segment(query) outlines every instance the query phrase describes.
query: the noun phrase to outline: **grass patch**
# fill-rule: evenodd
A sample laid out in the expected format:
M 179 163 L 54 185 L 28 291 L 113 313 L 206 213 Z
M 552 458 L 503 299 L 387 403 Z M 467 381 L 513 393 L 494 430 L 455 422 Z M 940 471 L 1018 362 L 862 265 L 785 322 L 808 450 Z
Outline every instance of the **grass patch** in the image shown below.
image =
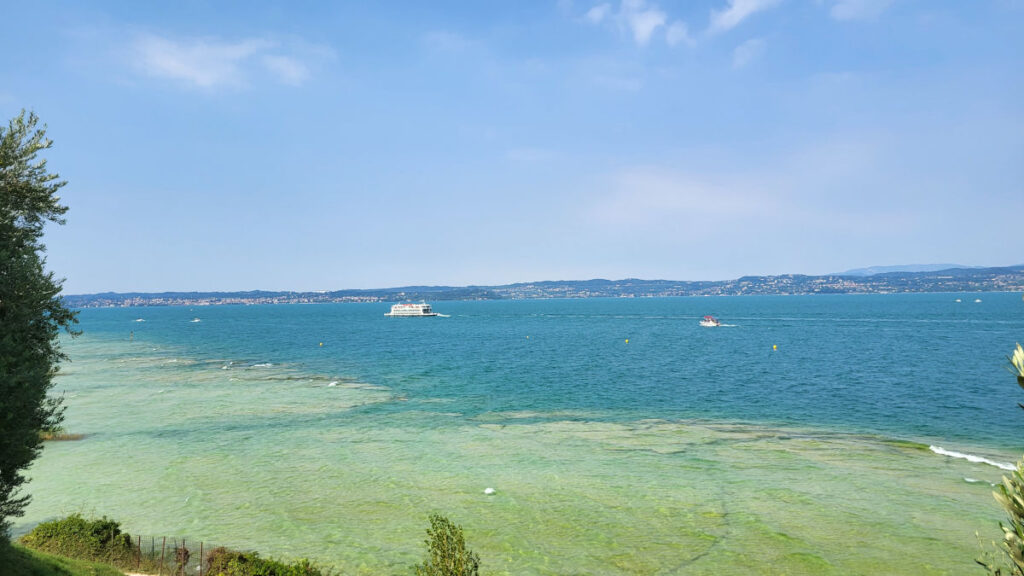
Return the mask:
M 4 576 L 123 576 L 123 572 L 111 566 L 99 563 L 56 556 L 41 552 L 28 549 L 18 545 L 0 542 L 0 565 Z

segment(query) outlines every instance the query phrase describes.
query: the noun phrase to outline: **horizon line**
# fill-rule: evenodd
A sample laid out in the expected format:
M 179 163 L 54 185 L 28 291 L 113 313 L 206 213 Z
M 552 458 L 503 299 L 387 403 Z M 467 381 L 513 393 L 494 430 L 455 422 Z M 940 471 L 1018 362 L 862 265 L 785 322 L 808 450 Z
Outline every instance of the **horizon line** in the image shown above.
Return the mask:
M 821 274 L 788 273 L 772 274 L 750 274 L 733 278 L 714 280 L 676 280 L 664 278 L 649 279 L 636 277 L 629 277 L 618 279 L 599 278 L 519 281 L 502 284 L 476 284 L 456 285 L 434 284 L 412 284 L 397 286 L 370 288 L 346 288 L 303 290 L 283 289 L 278 290 L 261 288 L 234 290 L 196 290 L 125 291 L 121 292 L 112 290 L 85 293 L 61 294 L 62 297 L 79 297 L 111 294 L 115 295 L 138 294 L 142 295 L 163 294 L 185 294 L 196 293 L 219 294 L 252 293 L 265 292 L 269 293 L 322 294 L 337 292 L 362 292 L 399 291 L 405 289 L 480 289 L 549 283 L 590 282 L 598 281 L 611 283 L 632 281 L 649 282 L 695 283 L 712 282 L 728 282 L 740 280 L 744 278 L 805 277 L 840 277 L 865 278 L 885 274 L 932 274 L 952 270 L 971 270 L 975 271 L 1024 268 L 1024 264 L 1001 266 L 956 266 L 934 270 L 916 271 L 904 271 L 896 270 L 871 274 L 850 274 L 851 271 L 875 268 L 884 268 L 888 266 L 871 266 L 852 269 L 846 272 Z M 904 265 L 907 267 L 928 265 Z M 902 267 L 898 265 L 889 267 Z

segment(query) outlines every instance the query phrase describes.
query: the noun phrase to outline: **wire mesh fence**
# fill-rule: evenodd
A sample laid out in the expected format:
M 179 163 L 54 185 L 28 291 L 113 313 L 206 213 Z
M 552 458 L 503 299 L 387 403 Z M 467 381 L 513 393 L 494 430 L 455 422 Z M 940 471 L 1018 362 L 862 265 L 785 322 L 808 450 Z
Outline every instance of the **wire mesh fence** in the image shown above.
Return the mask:
M 132 560 L 135 564 L 123 567 L 141 573 L 168 576 L 202 576 L 208 573 L 211 559 L 222 547 L 212 546 L 200 541 L 183 538 L 131 535 L 134 552 Z
M 256 552 L 230 548 L 186 537 L 140 535 L 122 531 L 118 522 L 104 518 L 87 520 L 76 513 L 65 518 L 41 523 L 19 540 L 26 547 L 54 555 L 106 564 L 126 572 L 158 576 L 212 576 L 225 573 L 266 574 L 290 574 L 306 576 L 322 576 L 331 572 L 308 560 L 286 561 L 260 557 Z M 0 565 L 0 576 L 7 574 Z

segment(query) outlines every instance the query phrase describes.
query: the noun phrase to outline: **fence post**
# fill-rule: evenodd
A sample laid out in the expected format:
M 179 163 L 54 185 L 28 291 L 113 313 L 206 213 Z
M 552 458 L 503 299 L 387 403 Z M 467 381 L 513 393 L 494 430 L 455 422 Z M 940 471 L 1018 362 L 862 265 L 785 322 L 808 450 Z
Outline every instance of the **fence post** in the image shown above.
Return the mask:
M 204 555 L 203 548 L 203 543 L 201 540 L 200 545 L 199 570 L 199 576 L 202 576 L 203 574 Z
M 141 569 L 141 560 L 142 556 L 141 541 L 141 535 L 139 535 L 138 538 L 138 548 L 137 567 L 136 569 L 137 571 Z
M 162 547 L 160 564 L 158 568 L 158 576 L 162 576 L 162 569 L 164 565 L 165 552 L 166 546 L 166 536 L 164 536 L 163 539 Z
M 184 539 L 183 537 L 181 545 L 182 552 L 179 561 L 184 561 L 180 569 L 180 574 L 184 575 L 186 571 L 187 562 L 188 554 L 188 550 Z

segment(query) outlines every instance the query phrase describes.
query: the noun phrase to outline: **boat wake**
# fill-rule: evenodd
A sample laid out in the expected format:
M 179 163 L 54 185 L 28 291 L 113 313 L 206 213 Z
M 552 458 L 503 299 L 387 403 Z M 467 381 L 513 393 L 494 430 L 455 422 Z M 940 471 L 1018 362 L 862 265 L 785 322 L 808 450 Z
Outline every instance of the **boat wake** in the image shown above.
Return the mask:
M 452 316 L 445 314 L 437 313 L 436 316 L 438 317 L 445 318 L 449 318 Z
M 997 467 L 1001 469 L 1011 471 L 1015 469 L 1015 466 L 1011 464 L 998 462 L 982 457 L 944 449 L 944 448 L 932 445 L 928 448 L 933 452 L 937 454 L 955 458 L 964 459 L 976 463 L 982 463 Z

